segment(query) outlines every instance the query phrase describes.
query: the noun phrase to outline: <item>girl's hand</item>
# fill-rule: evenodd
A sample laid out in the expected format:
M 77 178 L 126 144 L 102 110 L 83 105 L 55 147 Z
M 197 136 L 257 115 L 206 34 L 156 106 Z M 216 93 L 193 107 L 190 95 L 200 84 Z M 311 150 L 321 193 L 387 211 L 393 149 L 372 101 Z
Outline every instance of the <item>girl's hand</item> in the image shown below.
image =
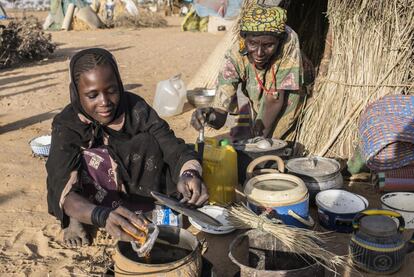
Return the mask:
M 180 203 L 186 203 L 194 205 L 199 207 L 203 205 L 207 201 L 209 197 L 206 186 L 205 186 L 199 173 L 195 170 L 187 170 L 182 173 L 177 185 L 177 190 L 184 196 Z
M 146 237 L 146 233 L 147 227 L 148 222 L 143 218 L 139 216 L 133 212 L 124 207 L 120 206 L 116 210 L 111 211 L 107 219 L 105 228 L 109 234 L 116 239 L 123 241 L 144 241 Z

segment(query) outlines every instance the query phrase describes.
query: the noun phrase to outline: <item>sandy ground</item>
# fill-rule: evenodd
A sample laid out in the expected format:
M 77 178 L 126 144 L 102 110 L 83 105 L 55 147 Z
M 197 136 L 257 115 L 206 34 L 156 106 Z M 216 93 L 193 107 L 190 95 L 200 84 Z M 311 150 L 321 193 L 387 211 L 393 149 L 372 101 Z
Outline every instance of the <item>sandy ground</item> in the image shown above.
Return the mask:
M 94 246 L 76 250 L 65 249 L 60 242 L 62 234 L 58 222 L 48 214 L 46 204 L 45 161 L 32 156 L 28 142 L 34 137 L 50 133 L 51 118 L 69 102 L 68 85 L 68 58 L 78 50 L 88 47 L 105 47 L 113 52 L 118 61 L 125 88 L 142 96 L 151 104 L 157 83 L 181 72 L 184 81 L 188 83 L 197 70 L 217 44 L 222 36 L 205 33 L 182 33 L 179 28 L 180 18 L 169 18 L 170 27 L 161 29 L 144 29 L 138 30 L 122 29 L 76 32 L 53 32 L 53 40 L 58 43 L 57 51 L 47 60 L 23 65 L 17 68 L 0 71 L 0 178 L 1 182 L 0 201 L 0 276 L 101 276 L 108 264 L 110 252 L 105 238 L 99 237 Z M 235 233 L 223 236 L 197 234 L 201 238 L 207 238 L 208 249 L 205 255 L 215 266 L 218 276 L 233 276 L 238 269 L 227 257 L 228 246 Z M 192 107 L 186 105 L 182 115 L 167 119 L 177 134 L 188 142 L 194 142 L 198 134 L 188 125 Z M 333 238 L 328 245 L 331 250 L 341 254 L 346 254 L 349 235 L 332 234 Z M 372 207 L 378 207 L 378 194 L 368 185 L 349 188 L 366 196 L 370 201 Z M 403 269 L 394 276 L 414 276 L 414 254 L 407 258 Z M 351 276 L 346 271 L 342 276 Z

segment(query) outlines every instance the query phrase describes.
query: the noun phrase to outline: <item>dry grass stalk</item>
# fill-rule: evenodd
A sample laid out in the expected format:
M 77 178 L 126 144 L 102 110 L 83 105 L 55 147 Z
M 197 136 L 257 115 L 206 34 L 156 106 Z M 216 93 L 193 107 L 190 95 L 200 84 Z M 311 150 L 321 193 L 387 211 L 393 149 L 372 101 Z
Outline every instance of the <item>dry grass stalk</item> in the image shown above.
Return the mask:
M 29 17 L 22 20 L 11 20 L 7 26 L 0 25 L 0 69 L 18 64 L 22 62 L 45 59 L 55 50 L 56 46 L 55 44 L 51 42 L 51 35 L 43 32 L 42 26 L 36 18 L 32 17 Z
M 414 2 L 409 0 L 397 0 L 383 1 L 329 0 L 328 5 L 328 16 L 333 36 L 332 57 L 329 63 L 329 68 L 326 76 L 319 76 L 315 86 L 313 98 L 306 107 L 298 137 L 300 143 L 304 144 L 310 153 L 321 153 L 342 158 L 350 158 L 357 143 L 357 123 L 361 112 L 368 103 L 388 94 L 413 94 L 414 68 L 414 46 L 412 42 L 414 38 Z M 361 105 L 345 126 L 340 126 L 344 119 L 357 105 Z M 338 126 L 342 127 L 338 133 Z M 328 141 L 331 145 L 327 147 Z
M 296 253 L 299 255 L 302 253 L 308 255 L 327 269 L 333 272 L 337 272 L 338 267 L 345 267 L 347 263 L 345 256 L 339 256 L 319 246 L 327 240 L 323 237 L 327 234 L 305 229 L 289 227 L 283 224 L 276 224 L 265 217 L 257 215 L 253 212 L 245 207 L 240 205 L 234 205 L 229 208 L 229 222 L 238 229 L 248 229 L 252 228 L 256 229 L 260 229 L 271 234 L 288 248 L 292 252 Z

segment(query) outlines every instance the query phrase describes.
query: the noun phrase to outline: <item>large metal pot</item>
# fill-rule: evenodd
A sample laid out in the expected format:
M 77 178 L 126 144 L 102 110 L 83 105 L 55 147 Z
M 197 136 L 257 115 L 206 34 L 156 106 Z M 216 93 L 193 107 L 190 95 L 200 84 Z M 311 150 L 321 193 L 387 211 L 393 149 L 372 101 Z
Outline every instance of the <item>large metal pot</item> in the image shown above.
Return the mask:
M 339 163 L 336 160 L 327 158 L 319 157 L 306 157 L 304 158 L 297 158 L 289 160 L 286 164 L 286 168 L 288 171 L 290 173 L 297 176 L 303 180 L 309 191 L 311 202 L 314 203 L 315 197 L 317 193 L 324 190 L 333 189 L 339 189 L 343 187 L 343 178 L 340 171 L 341 167 Z
M 246 170 L 249 164 L 254 160 L 260 157 L 267 155 L 271 155 L 280 157 L 284 159 L 288 158 L 292 152 L 288 145 L 286 141 L 275 139 L 265 139 L 261 137 L 257 137 L 246 140 L 240 141 L 233 143 L 233 146 L 237 152 L 238 170 L 238 176 L 240 184 L 244 184 L 246 180 Z M 265 163 L 256 165 L 257 169 L 269 168 L 273 168 L 275 164 L 274 161 L 266 161 L 269 163 Z M 271 147 L 261 147 L 260 143 L 264 141 L 268 141 Z
M 269 233 L 264 232 L 257 230 L 251 230 L 236 237 L 232 242 L 230 246 L 229 258 L 240 268 L 240 277 L 247 277 L 253 276 L 260 277 L 290 277 L 313 276 L 323 277 L 325 271 L 322 265 L 314 260 L 304 253 L 297 253 L 293 252 Z
M 168 277 L 187 276 L 192 276 L 196 277 L 201 276 L 202 257 L 201 256 L 201 246 L 197 238 L 187 230 L 172 226 L 159 226 L 160 233 L 154 246 L 151 251 L 149 259 L 143 258 L 138 258 L 131 246 L 130 242 L 119 241 L 115 250 L 114 261 L 115 277 L 139 276 L 155 277 L 162 276 Z

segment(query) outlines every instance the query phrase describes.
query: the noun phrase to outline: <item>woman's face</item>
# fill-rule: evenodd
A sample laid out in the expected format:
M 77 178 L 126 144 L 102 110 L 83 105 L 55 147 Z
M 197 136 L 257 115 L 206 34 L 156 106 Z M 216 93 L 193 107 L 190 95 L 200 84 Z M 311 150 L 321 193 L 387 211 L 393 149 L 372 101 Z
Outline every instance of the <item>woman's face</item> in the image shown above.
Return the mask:
M 80 75 L 78 86 L 78 90 L 81 104 L 83 109 L 90 117 L 104 125 L 110 123 L 114 118 L 120 99 L 120 93 L 116 76 L 111 66 L 109 65 L 101 65 L 103 66 L 98 66 L 91 70 L 85 72 Z
M 261 69 L 259 70 L 265 69 L 267 65 L 270 61 L 273 56 L 277 51 L 279 39 L 277 37 L 270 35 L 260 35 L 258 36 L 248 35 L 245 40 L 245 43 L 248 54 L 249 61 L 254 64 L 255 64 L 256 68 Z

